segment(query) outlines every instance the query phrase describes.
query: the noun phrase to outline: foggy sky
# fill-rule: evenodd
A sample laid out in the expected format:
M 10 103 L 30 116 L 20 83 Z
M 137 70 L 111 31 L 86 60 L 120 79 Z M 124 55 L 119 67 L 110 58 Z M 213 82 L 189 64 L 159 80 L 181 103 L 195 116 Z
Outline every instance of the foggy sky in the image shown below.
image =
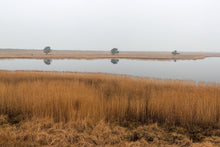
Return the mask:
M 50 45 L 52 49 L 79 50 L 109 50 L 114 47 L 118 48 L 122 51 L 170 51 L 176 49 L 180 51 L 220 51 L 220 0 L 0 0 L 0 48 L 40 49 Z

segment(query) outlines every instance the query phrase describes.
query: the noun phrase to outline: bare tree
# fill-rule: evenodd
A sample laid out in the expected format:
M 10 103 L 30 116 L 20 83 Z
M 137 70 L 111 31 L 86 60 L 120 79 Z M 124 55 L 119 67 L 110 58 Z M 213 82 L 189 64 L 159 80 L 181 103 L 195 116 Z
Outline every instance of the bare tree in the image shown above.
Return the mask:
M 114 55 L 120 52 L 118 50 L 117 48 L 114 48 L 112 49 L 111 50 L 112 55 Z
M 175 50 L 171 53 L 174 55 L 181 54 L 179 53 Z
M 48 46 L 44 48 L 43 51 L 46 55 L 47 54 L 51 52 L 52 51 L 50 47 L 51 46 Z

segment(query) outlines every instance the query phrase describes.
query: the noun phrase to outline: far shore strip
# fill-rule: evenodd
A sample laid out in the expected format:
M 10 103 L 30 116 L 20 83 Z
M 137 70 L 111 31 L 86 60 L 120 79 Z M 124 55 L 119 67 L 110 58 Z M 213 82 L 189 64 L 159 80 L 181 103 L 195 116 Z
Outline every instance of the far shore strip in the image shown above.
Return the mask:
M 130 59 L 151 60 L 192 60 L 203 59 L 207 57 L 220 57 L 220 53 L 202 52 L 181 52 L 177 55 L 173 55 L 172 52 L 149 52 L 151 51 L 146 52 L 140 51 L 141 52 L 136 51 L 131 52 L 125 51 L 120 51 L 119 54 L 113 55 L 112 55 L 110 51 L 83 51 L 63 50 L 52 50 L 52 52 L 46 55 L 43 51 L 44 50 L 33 50 L 13 49 L 0 49 L 0 59 L 5 59 L 9 58 L 9 59 L 13 58 L 36 59 L 110 59 L 114 58 L 123 59 Z

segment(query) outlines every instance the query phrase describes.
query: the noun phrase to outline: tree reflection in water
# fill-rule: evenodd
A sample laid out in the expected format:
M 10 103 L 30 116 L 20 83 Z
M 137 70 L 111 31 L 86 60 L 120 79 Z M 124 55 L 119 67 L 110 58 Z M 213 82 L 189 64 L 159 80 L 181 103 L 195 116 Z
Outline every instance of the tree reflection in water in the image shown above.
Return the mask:
M 47 65 L 50 65 L 52 62 L 52 60 L 50 59 L 44 59 L 44 63 Z
M 111 59 L 112 64 L 118 64 L 119 60 L 120 59 Z

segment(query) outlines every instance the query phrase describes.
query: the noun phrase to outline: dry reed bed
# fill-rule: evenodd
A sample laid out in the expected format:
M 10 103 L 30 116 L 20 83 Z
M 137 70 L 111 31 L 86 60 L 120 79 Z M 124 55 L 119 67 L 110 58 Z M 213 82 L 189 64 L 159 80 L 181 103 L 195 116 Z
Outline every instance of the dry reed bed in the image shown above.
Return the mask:
M 28 120 L 35 118 L 50 118 L 57 122 L 65 122 L 88 120 L 92 122 L 98 122 L 102 120 L 119 123 L 125 125 L 130 125 L 126 122 L 144 123 L 145 124 L 155 122 L 162 124 L 183 126 L 188 128 L 193 126 L 206 127 L 210 126 L 220 128 L 220 84 L 200 83 L 196 86 L 195 82 L 187 82 L 175 80 L 162 80 L 110 75 L 100 74 L 59 73 L 57 72 L 28 72 L 18 71 L 14 72 L 4 71 L 0 71 L 0 115 L 8 115 L 12 123 L 16 123 L 23 119 Z

